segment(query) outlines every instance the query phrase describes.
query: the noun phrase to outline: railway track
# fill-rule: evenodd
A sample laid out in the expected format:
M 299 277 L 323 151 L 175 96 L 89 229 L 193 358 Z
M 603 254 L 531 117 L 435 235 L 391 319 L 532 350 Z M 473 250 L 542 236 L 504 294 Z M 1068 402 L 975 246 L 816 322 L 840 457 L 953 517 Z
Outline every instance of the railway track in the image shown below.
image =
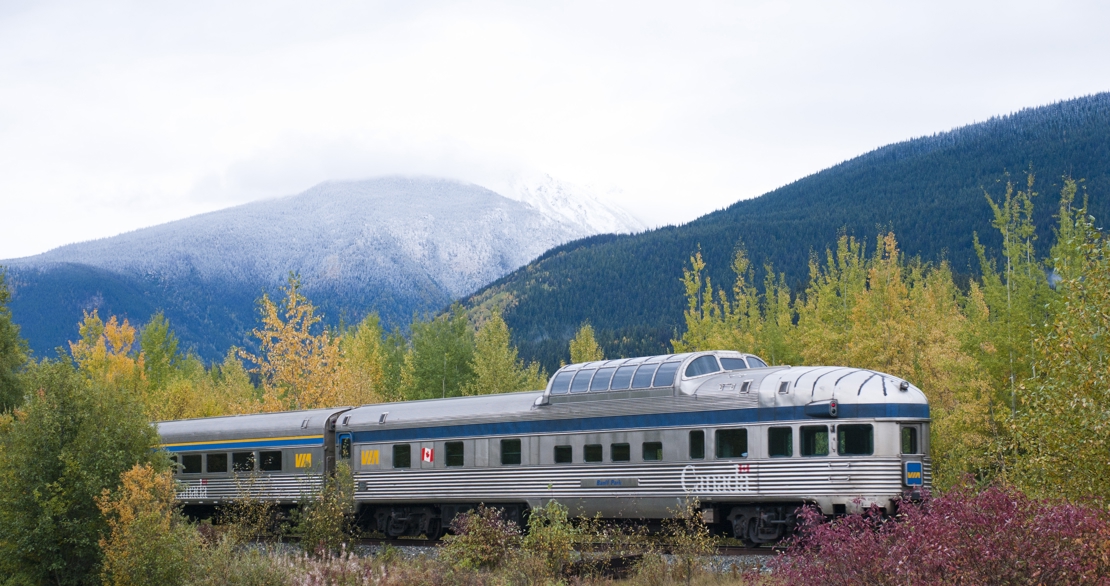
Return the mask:
M 368 546 L 415 547 L 436 547 L 444 543 L 440 540 L 400 539 L 363 538 L 356 540 L 357 545 Z M 722 545 L 715 548 L 716 555 L 725 556 L 768 556 L 777 554 L 782 548 L 760 547 L 753 548 L 737 546 Z M 610 547 L 606 544 L 594 544 L 593 551 L 604 551 Z M 671 548 L 665 544 L 659 544 L 657 549 L 664 553 L 671 553 Z

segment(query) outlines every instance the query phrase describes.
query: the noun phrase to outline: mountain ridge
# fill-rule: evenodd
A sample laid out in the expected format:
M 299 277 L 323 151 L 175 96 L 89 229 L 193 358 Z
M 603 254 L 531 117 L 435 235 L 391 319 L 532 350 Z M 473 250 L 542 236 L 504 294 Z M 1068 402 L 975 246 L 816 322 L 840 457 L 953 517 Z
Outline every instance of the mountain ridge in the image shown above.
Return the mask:
M 207 359 L 216 359 L 228 345 L 243 345 L 254 321 L 253 303 L 264 291 L 274 295 L 292 271 L 299 274 L 306 293 L 317 300 L 331 321 L 358 321 L 368 310 L 378 310 L 388 325 L 407 325 L 413 313 L 431 313 L 519 266 L 555 245 L 590 234 L 591 228 L 548 217 L 541 210 L 473 184 L 435 177 L 388 176 L 365 181 L 325 181 L 299 194 L 240 205 L 102 239 L 59 247 L 38 255 L 5 261 L 13 286 L 12 310 L 38 354 L 75 336 L 81 311 L 96 308 L 143 322 L 155 308 L 163 309 L 187 342 Z M 67 324 L 48 325 L 32 314 L 65 314 Z

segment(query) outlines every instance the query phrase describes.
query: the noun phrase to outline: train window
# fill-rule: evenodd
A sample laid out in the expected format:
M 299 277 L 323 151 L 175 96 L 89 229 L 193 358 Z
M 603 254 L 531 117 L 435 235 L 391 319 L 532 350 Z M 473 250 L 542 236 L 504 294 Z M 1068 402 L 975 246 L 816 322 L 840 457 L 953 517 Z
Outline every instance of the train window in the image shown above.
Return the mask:
M 629 388 L 634 374 L 636 370 L 636 366 L 623 366 L 618 369 L 614 375 L 610 386 L 610 390 L 624 390 Z
M 172 467 L 174 473 L 178 473 L 180 471 L 179 462 L 179 458 L 177 454 L 171 454 L 170 459 L 173 464 L 173 469 Z
M 446 442 L 445 447 L 446 459 L 445 463 L 447 467 L 453 467 L 464 466 L 464 446 L 463 442 Z
M 693 360 L 687 367 L 684 375 L 688 378 L 695 377 L 720 371 L 716 358 L 711 355 L 706 355 Z
M 566 394 L 568 391 L 571 379 L 573 378 L 574 372 L 560 372 L 555 376 L 551 386 L 551 394 Z
M 754 356 L 749 356 L 747 359 L 749 364 L 751 368 L 756 368 L 767 367 L 767 364 L 759 358 Z
M 673 386 L 675 375 L 680 364 L 679 362 L 667 362 L 660 366 L 656 374 L 654 381 L 653 386 L 658 387 L 664 387 Z
M 343 434 L 339 436 L 338 458 L 343 459 L 350 459 L 352 452 L 352 439 L 350 434 Z
M 747 429 L 720 429 L 715 431 L 716 441 L 716 458 L 735 458 L 748 456 L 747 439 Z
M 573 462 L 573 446 L 565 445 L 554 446 L 554 460 L 556 464 L 568 464 Z
M 693 430 L 689 432 L 689 453 L 690 459 L 700 460 L 705 458 L 705 435 L 703 430 Z
M 408 444 L 397 444 L 392 447 L 393 468 L 398 469 L 407 468 L 411 468 L 412 464 L 411 457 L 411 446 Z
M 590 391 L 604 391 L 608 390 L 610 381 L 616 369 L 614 368 L 602 368 L 597 371 L 590 385 Z
M 789 427 L 776 427 L 768 429 L 768 445 L 770 457 L 788 457 L 793 456 L 793 430 Z
M 500 443 L 501 447 L 501 465 L 521 465 L 521 439 L 502 439 Z
M 226 453 L 206 454 L 206 471 L 210 473 L 226 473 L 228 469 L 228 461 Z
M 202 472 L 202 458 L 200 454 L 187 454 L 181 456 L 182 468 L 182 473 L 189 474 L 196 474 Z
M 724 370 L 729 371 L 742 370 L 748 368 L 743 358 L 731 358 L 721 357 L 720 360 L 721 365 Z
M 659 365 L 657 364 L 646 364 L 639 367 L 633 379 L 632 389 L 643 389 L 650 388 L 653 377 Z
M 644 442 L 642 446 L 642 455 L 644 461 L 662 461 L 662 442 Z
M 918 454 L 918 446 L 917 429 L 914 427 L 901 427 L 901 454 Z
M 232 460 L 233 470 L 236 472 L 252 472 L 254 469 L 255 457 L 253 452 L 234 452 L 232 455 Z
M 873 430 L 872 425 L 868 424 L 837 425 L 838 447 L 838 452 L 842 455 L 869 455 L 873 454 Z
M 602 462 L 602 445 L 598 444 L 584 445 L 584 462 Z
M 265 471 L 282 471 L 282 451 L 261 451 L 259 454 L 259 460 L 260 470 Z
M 591 378 L 596 371 L 593 369 L 579 370 L 571 384 L 570 389 L 570 393 L 577 393 L 586 392 L 589 388 Z
M 822 425 L 818 426 L 804 426 L 800 428 L 802 445 L 801 450 L 802 456 L 827 456 L 829 453 L 829 447 L 828 426 Z
M 630 461 L 630 444 L 626 443 L 618 443 L 614 444 L 611 444 L 611 462 L 626 462 Z

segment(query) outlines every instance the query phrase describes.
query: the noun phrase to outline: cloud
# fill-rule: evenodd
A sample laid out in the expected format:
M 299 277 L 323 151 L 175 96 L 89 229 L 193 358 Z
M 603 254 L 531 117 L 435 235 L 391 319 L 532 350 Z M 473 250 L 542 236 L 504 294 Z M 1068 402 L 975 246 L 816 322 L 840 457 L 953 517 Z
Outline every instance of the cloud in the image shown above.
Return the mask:
M 682 221 L 760 193 L 886 143 L 946 129 L 1014 110 L 1104 90 L 1110 69 L 1110 39 L 1100 31 L 1108 10 L 1097 3 L 1008 3 L 1006 9 L 952 2 L 911 5 L 880 2 L 829 3 L 479 2 L 333 2 L 310 5 L 287 2 L 89 3 L 64 1 L 3 5 L 0 16 L 0 203 L 8 225 L 0 233 L 0 258 L 34 253 L 67 242 L 115 233 L 245 201 L 296 193 L 320 181 L 402 173 L 442 175 L 496 188 L 522 172 L 545 173 L 572 183 L 588 185 L 652 224 Z

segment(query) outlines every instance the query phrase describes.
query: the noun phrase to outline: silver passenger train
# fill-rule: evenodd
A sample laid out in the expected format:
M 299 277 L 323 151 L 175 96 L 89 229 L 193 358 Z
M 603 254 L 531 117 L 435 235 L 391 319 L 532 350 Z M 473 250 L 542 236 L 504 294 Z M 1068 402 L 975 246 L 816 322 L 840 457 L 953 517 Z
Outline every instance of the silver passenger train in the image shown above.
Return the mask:
M 554 499 L 580 514 L 615 519 L 660 519 L 669 516 L 684 499 L 697 497 L 706 522 L 751 544 L 775 542 L 792 529 L 796 507 L 809 503 L 829 514 L 851 513 L 875 505 L 889 510 L 901 496 L 915 496 L 930 485 L 929 408 L 924 393 L 908 382 L 880 372 L 848 367 L 769 367 L 756 356 L 724 350 L 583 363 L 565 366 L 551 377 L 546 390 L 280 413 L 161 422 L 157 425 L 164 445 L 178 463 L 179 499 L 189 508 L 211 507 L 244 494 L 289 505 L 318 490 L 339 461 L 349 463 L 354 477 L 359 518 L 366 528 L 391 536 L 438 536 L 456 515 L 481 503 L 503 507 L 509 516 L 521 522 L 526 511 Z

